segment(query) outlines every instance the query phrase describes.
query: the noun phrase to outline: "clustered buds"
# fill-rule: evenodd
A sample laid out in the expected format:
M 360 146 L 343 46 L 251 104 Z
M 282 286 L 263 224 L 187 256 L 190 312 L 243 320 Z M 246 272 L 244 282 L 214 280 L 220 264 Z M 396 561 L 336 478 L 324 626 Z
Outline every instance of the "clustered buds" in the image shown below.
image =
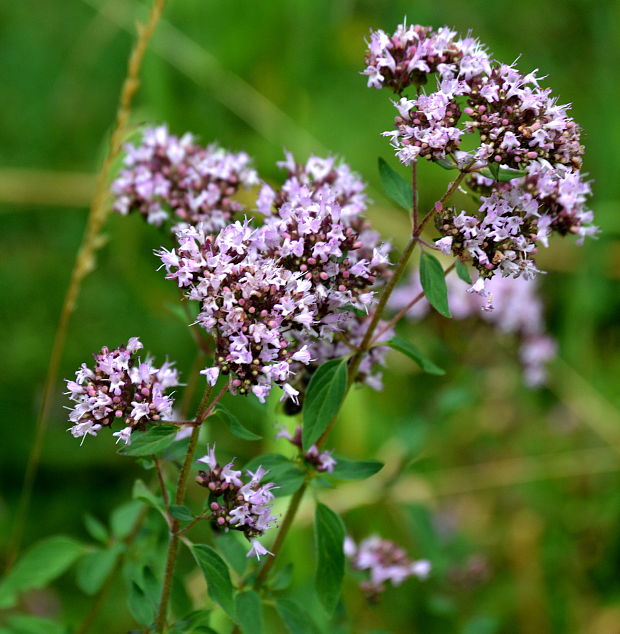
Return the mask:
M 263 256 L 256 247 L 256 230 L 247 222 L 228 225 L 215 237 L 191 227 L 177 233 L 179 248 L 169 251 L 163 247 L 158 253 L 167 270 L 167 278 L 176 280 L 179 286 L 187 289 L 187 298 L 200 301 L 201 309 L 196 322 L 215 336 L 216 345 L 215 356 L 216 365 L 204 371 L 210 384 L 215 384 L 220 373 L 233 375 L 231 386 L 233 392 L 245 394 L 251 391 L 263 402 L 274 382 L 282 386 L 289 395 L 295 396 L 295 392 L 288 382 L 291 361 L 308 362 L 309 358 L 305 348 L 295 346 L 291 335 L 300 328 L 310 326 L 316 317 L 316 300 L 309 282 L 301 271 L 294 273 L 280 265 L 276 259 Z
M 256 172 L 251 168 L 248 155 L 244 153 L 230 153 L 214 144 L 204 147 L 197 144 L 192 135 L 188 133 L 181 137 L 170 134 L 165 126 L 145 129 L 140 145 L 127 144 L 125 148 L 124 169 L 112 185 L 112 192 L 115 196 L 114 209 L 124 215 L 136 211 L 145 217 L 148 223 L 159 226 L 168 221 L 199 226 L 207 232 L 217 231 L 230 222 L 234 214 L 244 209 L 233 197 L 242 186 L 249 187 L 258 183 Z
M 267 472 L 260 467 L 254 472 L 246 471 L 245 478 L 249 480 L 244 483 L 241 470 L 234 470 L 234 460 L 222 467 L 217 460 L 214 447 L 207 447 L 208 453 L 197 461 L 210 467 L 208 471 L 201 470 L 196 477 L 196 482 L 209 490 L 208 506 L 210 522 L 215 529 L 221 531 L 237 530 L 242 532 L 252 545 L 247 557 L 255 555 L 259 558 L 263 555 L 270 554 L 262 545 L 257 538 L 276 525 L 276 517 L 271 514 L 271 502 L 274 496 L 271 490 L 276 486 L 274 482 L 260 484 Z
M 332 473 L 337 462 L 333 457 L 331 451 L 326 451 L 320 452 L 316 445 L 312 445 L 303 455 L 305 461 L 317 471 L 322 472 Z M 298 425 L 293 435 L 289 432 L 284 427 L 276 434 L 276 438 L 284 438 L 300 450 L 302 449 L 302 427 Z
M 202 303 L 197 323 L 215 336 L 215 365 L 204 370 L 208 381 L 213 385 L 221 374 L 230 374 L 232 392 L 243 394 L 252 392 L 263 402 L 273 383 L 281 386 L 290 399 L 297 400 L 298 390 L 293 387 L 291 363 L 298 367 L 312 362 L 311 346 L 317 341 L 332 341 L 335 336 L 346 336 L 351 322 L 349 310 L 368 312 L 374 301 L 374 286 L 386 277 L 388 246 L 380 244 L 378 236 L 361 216 L 365 203 L 364 185 L 348 166 L 335 163 L 334 159 L 310 158 L 305 165 L 296 164 L 290 154 L 284 164 L 290 175 L 279 191 L 264 185 L 256 204 L 266 217 L 263 226 L 255 227 L 248 221 L 229 224 L 214 236 L 196 227 L 179 227 L 176 232 L 177 248 L 157 251 L 170 278 L 185 290 L 188 298 Z
M 501 64 L 492 59 L 479 42 L 469 37 L 462 39 L 445 27 L 435 32 L 429 27 L 400 25 L 392 37 L 379 30 L 371 34 L 366 61 L 369 87 L 390 87 L 399 95 L 410 86 L 417 92 L 414 99 L 402 97 L 395 105 L 398 111 L 395 130 L 385 132 L 401 162 L 408 165 L 422 157 L 471 174 L 469 184 L 478 206 L 474 212 L 439 207 L 435 219 L 441 237 L 437 245 L 443 252 L 471 262 L 480 274 L 480 281 L 474 290 L 486 295 L 486 280 L 498 271 L 505 276 L 530 278 L 539 273 L 534 257 L 540 245 L 547 246 L 550 233 L 575 234 L 581 238 L 598 231 L 592 224 L 592 212 L 586 209 L 585 201 L 590 189 L 580 172 L 584 150 L 580 140 L 580 128 L 568 114 L 570 106 L 558 104 L 550 89 L 541 88 L 537 71 L 524 75 L 512 65 Z M 459 149 L 465 135 L 475 135 L 476 149 L 466 152 Z M 420 91 L 430 74 L 436 74 L 437 88 L 427 93 Z
M 513 334 L 518 338 L 520 348 L 519 355 L 522 363 L 525 383 L 532 388 L 544 384 L 546 377 L 545 365 L 556 356 L 556 343 L 546 332 L 543 316 L 543 305 L 538 292 L 537 280 L 516 279 L 506 278 L 497 273 L 487 281 L 487 295 L 482 299 L 477 293 L 469 292 L 465 283 L 453 274 L 447 276 L 448 300 L 453 318 L 459 320 L 471 317 L 479 317 L 493 326 L 498 332 Z M 407 282 L 395 290 L 390 299 L 389 306 L 394 310 L 399 310 L 408 305 L 410 301 L 422 292 L 418 272 L 414 271 Z M 417 321 L 426 315 L 430 306 L 425 298 L 413 305 L 407 315 L 411 319 Z
M 67 380 L 68 395 L 75 404 L 70 411 L 69 420 L 74 424 L 69 430 L 75 438 L 84 438 L 88 435 L 96 436 L 101 427 L 111 427 L 115 421 L 123 425 L 123 429 L 112 434 L 120 441 L 130 445 L 132 432 L 145 430 L 150 423 L 158 423 L 172 414 L 173 399 L 164 393 L 170 388 L 178 385 L 178 373 L 167 361 L 159 368 L 155 367 L 148 356 L 143 362 L 135 353 L 143 347 L 138 338 L 132 337 L 127 344 L 110 351 L 106 346 L 94 356 L 96 364 L 92 370 L 84 363 L 76 373 L 76 381 Z
M 458 74 L 469 78 L 490 70 L 490 61 L 488 55 L 478 41 L 470 37 L 459 38 L 455 32 L 444 26 L 436 31 L 431 28 L 418 25 L 407 26 L 403 24 L 398 26 L 396 31 L 391 37 L 381 30 L 371 32 L 366 59 L 366 68 L 362 73 L 368 76 L 368 86 L 376 88 L 388 87 L 398 94 L 411 85 L 420 86 L 427 82 L 429 74 L 437 72 L 443 78 L 452 78 Z
M 385 585 L 388 581 L 394 586 L 398 586 L 408 578 L 414 576 L 422 580 L 427 578 L 431 570 L 431 563 L 427 560 L 411 561 L 405 551 L 392 541 L 375 536 L 371 536 L 356 544 L 351 537 L 346 537 L 344 544 L 344 551 L 354 569 L 369 572 L 369 578 L 359 584 L 369 602 L 376 602 L 385 589 Z

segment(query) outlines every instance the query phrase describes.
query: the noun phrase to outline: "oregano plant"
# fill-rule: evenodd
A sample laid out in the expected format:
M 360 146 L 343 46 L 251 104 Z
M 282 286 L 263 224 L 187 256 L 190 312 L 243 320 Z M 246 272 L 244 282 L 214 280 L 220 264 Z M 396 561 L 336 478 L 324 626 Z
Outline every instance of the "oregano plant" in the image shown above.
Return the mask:
M 398 351 L 435 380 L 447 373 L 425 351 L 425 341 L 410 341 L 400 333 L 401 320 L 420 317 L 430 307 L 447 320 L 480 311 L 502 329 L 507 318 L 529 347 L 523 361 L 531 384 L 542 381 L 544 361 L 552 355 L 553 345 L 544 335 L 538 311 L 515 323 L 509 293 L 539 275 L 536 253 L 555 234 L 582 239 L 597 232 L 585 203 L 591 188 L 580 172 L 583 152 L 578 125 L 536 74 L 496 60 L 480 41 L 448 29 L 402 24 L 391 34 L 375 30 L 369 36 L 364 74 L 369 87 L 394 91 L 396 114 L 392 130 L 385 132 L 395 154 L 391 160 L 378 159 L 379 176 L 387 197 L 410 213 L 410 230 L 400 251 L 374 229 L 365 212 L 369 204 L 364 180 L 344 162 L 330 156 L 300 159 L 287 152 L 278 166 L 284 175 L 279 184 L 265 182 L 246 153 L 203 144 L 190 133 L 175 135 L 164 125 L 144 126 L 127 142 L 111 188 L 113 210 L 123 215 L 136 214 L 162 231 L 152 268 L 178 289 L 179 305 L 174 309 L 191 329 L 201 367 L 194 377 L 181 376 L 173 360 L 155 361 L 134 332 L 95 353 L 93 363 L 82 363 L 67 384 L 69 431 L 80 445 L 110 432 L 123 459 L 138 461 L 146 472 L 107 522 L 87 516 L 88 543 L 64 536 L 48 537 L 25 552 L 0 584 L 0 608 L 14 608 L 23 592 L 46 586 L 74 565 L 78 586 L 91 602 L 112 585 L 121 584 L 137 632 L 268 632 L 266 611 L 276 615 L 281 632 L 341 631 L 348 612 L 341 593 L 345 578 L 354 579 L 365 602 L 379 603 L 385 590 L 413 577 L 423 581 L 433 574 L 432 553 L 410 551 L 380 535 L 352 535 L 341 515 L 322 500 L 323 491 L 368 479 L 387 467 L 374 454 L 354 461 L 343 442 L 335 455 L 331 435 L 351 388 L 379 389 L 389 350 Z M 211 427 L 218 424 L 233 439 L 262 446 L 248 403 L 269 404 L 274 426 L 263 434 L 288 440 L 287 453 L 260 452 L 243 464 L 211 440 Z M 297 547 L 313 550 L 312 598 L 305 604 L 297 593 L 294 551 L 283 548 L 304 504 L 312 504 L 314 541 Z M 419 209 L 418 163 L 422 160 L 437 164 L 446 179 L 445 192 L 427 209 Z M 192 416 L 180 414 L 180 397 L 198 379 L 202 394 Z M 178 570 L 181 557 L 205 580 L 198 597 Z M 288 498 L 282 512 L 273 508 L 280 498 Z M 76 631 L 86 632 L 93 622 L 87 619 Z M 244 403 L 233 411 L 222 400 Z

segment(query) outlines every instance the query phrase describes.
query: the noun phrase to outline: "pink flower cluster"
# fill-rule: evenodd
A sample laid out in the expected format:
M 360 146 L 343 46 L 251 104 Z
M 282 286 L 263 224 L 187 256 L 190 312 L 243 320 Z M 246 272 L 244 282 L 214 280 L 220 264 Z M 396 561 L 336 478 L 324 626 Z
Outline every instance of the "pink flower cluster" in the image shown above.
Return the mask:
M 428 74 L 437 72 L 443 78 L 451 78 L 457 75 L 470 78 L 490 71 L 490 58 L 478 41 L 470 37 L 459 38 L 457 33 L 444 26 L 436 31 L 430 27 L 401 24 L 391 37 L 381 30 L 371 32 L 366 58 L 366 68 L 362 73 L 368 76 L 368 86 L 376 88 L 388 87 L 398 94 L 411 85 L 420 86 L 426 83 Z
M 312 284 L 301 271 L 293 272 L 280 265 L 276 259 L 263 255 L 257 247 L 257 231 L 247 222 L 228 225 L 215 236 L 203 232 L 193 227 L 188 227 L 177 232 L 178 248 L 170 250 L 163 248 L 157 253 L 166 267 L 167 278 L 175 280 L 180 288 L 185 288 L 188 299 L 199 301 L 201 309 L 196 322 L 214 335 L 216 346 L 215 357 L 216 365 L 204 371 L 208 382 L 214 385 L 220 373 L 235 375 L 231 382 L 232 391 L 242 394 L 252 392 L 263 402 L 274 382 L 282 386 L 287 394 L 295 396 L 296 392 L 288 383 L 291 361 L 306 363 L 310 360 L 306 347 L 293 345 L 292 335 L 304 328 L 310 328 L 316 317 L 316 297 L 312 290 Z
M 200 470 L 196 478 L 196 482 L 209 490 L 209 518 L 213 527 L 222 531 L 237 530 L 242 532 L 250 542 L 251 546 L 248 557 L 255 555 L 259 558 L 263 555 L 270 554 L 262 545 L 257 538 L 276 525 L 276 517 L 271 514 L 271 504 L 274 496 L 271 491 L 276 485 L 272 482 L 264 484 L 260 483 L 267 472 L 260 467 L 253 473 L 247 470 L 245 476 L 248 481 L 244 482 L 242 478 L 242 471 L 234 469 L 234 460 L 222 467 L 217 460 L 214 447 L 207 447 L 208 453 L 197 461 L 208 466 L 208 471 Z
M 435 223 L 442 236 L 437 245 L 443 252 L 471 261 L 480 273 L 481 281 L 476 289 L 485 294 L 485 280 L 498 271 L 505 276 L 530 278 L 537 274 L 535 255 L 539 245 L 547 246 L 550 233 L 575 234 L 581 238 L 596 233 L 591 212 L 584 205 L 590 189 L 580 173 L 583 151 L 580 139 L 580 128 L 568 114 L 569 105 L 559 105 L 549 89 L 541 88 L 537 71 L 524 75 L 512 65 L 501 64 L 493 60 L 477 41 L 469 37 L 462 39 L 445 27 L 435 32 L 429 27 L 400 25 L 391 37 L 379 30 L 371 34 L 366 61 L 370 87 L 391 87 L 399 95 L 410 86 L 416 89 L 415 99 L 401 98 L 397 103 L 396 129 L 385 132 L 401 162 L 408 165 L 423 157 L 472 174 L 469 184 L 474 194 L 482 194 L 476 212 L 440 209 Z M 475 135 L 476 149 L 466 152 L 459 150 L 464 135 Z M 434 91 L 420 92 L 430 74 L 436 74 L 437 86 Z
M 165 391 L 179 384 L 177 371 L 167 361 L 159 368 L 155 367 L 148 356 L 143 362 L 136 354 L 143 346 L 137 337 L 132 337 L 127 344 L 113 350 L 103 347 L 100 353 L 94 354 L 95 365 L 93 370 L 85 364 L 76 372 L 76 381 L 67 380 L 68 395 L 75 404 L 70 410 L 69 420 L 74 424 L 69 430 L 74 437 L 83 439 L 88 435 L 95 436 L 102 427 L 110 427 L 117 421 L 125 426 L 113 434 L 120 441 L 130 445 L 132 432 L 145 430 L 149 423 L 156 423 L 169 417 L 172 412 L 173 400 Z
M 259 195 L 257 206 L 265 215 L 264 225 L 255 228 L 248 221 L 229 224 L 214 236 L 195 227 L 180 227 L 176 233 L 178 246 L 171 250 L 162 248 L 158 253 L 170 278 L 187 291 L 185 296 L 202 304 L 197 323 L 215 336 L 216 344 L 215 365 L 203 371 L 212 385 L 221 373 L 233 375 L 232 390 L 242 394 L 252 392 L 263 402 L 274 382 L 282 387 L 289 398 L 297 399 L 298 391 L 291 383 L 292 375 L 313 360 L 311 348 L 318 341 L 333 341 L 336 336 L 348 337 L 347 327 L 359 327 L 348 311 L 356 310 L 366 314 L 374 301 L 374 286 L 386 275 L 388 246 L 379 244 L 379 238 L 360 215 L 365 205 L 364 185 L 348 166 L 312 156 L 305 165 L 297 165 L 289 154 L 284 165 L 289 171 L 289 176 L 279 191 L 265 185 Z
M 489 323 L 501 333 L 513 334 L 518 337 L 520 348 L 520 356 L 523 367 L 525 383 L 532 388 L 544 384 L 546 377 L 545 365 L 556 356 L 556 343 L 545 331 L 542 302 L 538 293 L 537 280 L 516 279 L 504 278 L 498 273 L 487 282 L 488 296 L 484 300 L 477 294 L 468 292 L 467 285 L 455 275 L 451 274 L 446 277 L 450 309 L 454 319 L 465 319 L 471 317 L 479 317 Z M 403 308 L 422 291 L 418 273 L 414 271 L 407 282 L 396 289 L 390 299 L 390 307 L 396 311 Z M 424 317 L 430 309 L 427 299 L 422 299 L 413 306 L 407 314 L 409 318 L 416 321 Z M 489 300 L 494 304 L 494 310 L 489 310 Z
M 305 461 L 319 472 L 323 472 L 332 473 L 337 462 L 333 457 L 331 451 L 326 451 L 320 452 L 316 445 L 312 445 L 304 454 Z M 276 438 L 284 438 L 299 449 L 302 450 L 302 427 L 298 426 L 295 431 L 293 436 L 286 428 L 282 427 L 276 435 Z
M 165 126 L 145 129 L 140 145 L 127 144 L 125 148 L 124 169 L 112 185 L 112 192 L 115 198 L 114 209 L 124 215 L 136 211 L 144 216 L 148 223 L 159 226 L 168 221 L 200 226 L 205 232 L 214 232 L 225 226 L 236 212 L 242 211 L 243 207 L 232 198 L 242 186 L 247 187 L 258 184 L 256 172 L 251 168 L 248 155 L 244 153 L 235 154 L 226 151 L 214 144 L 204 147 L 197 144 L 192 135 L 188 133 L 181 137 L 170 134 Z
M 354 569 L 369 572 L 369 578 L 361 583 L 360 586 L 370 602 L 376 602 L 381 594 L 385 589 L 385 585 L 388 581 L 394 586 L 398 586 L 408 578 L 414 576 L 422 580 L 427 578 L 431 570 L 431 563 L 427 560 L 411 561 L 405 551 L 392 541 L 375 536 L 371 536 L 356 544 L 351 537 L 346 537 L 344 544 L 344 551 Z

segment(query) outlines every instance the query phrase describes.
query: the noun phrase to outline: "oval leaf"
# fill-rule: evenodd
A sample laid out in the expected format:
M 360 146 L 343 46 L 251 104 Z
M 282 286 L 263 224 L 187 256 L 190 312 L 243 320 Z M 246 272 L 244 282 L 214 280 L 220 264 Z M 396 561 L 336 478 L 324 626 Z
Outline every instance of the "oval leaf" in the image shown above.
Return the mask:
M 331 475 L 334 477 L 345 480 L 361 480 L 370 477 L 378 472 L 384 466 L 381 462 L 373 460 L 367 461 L 357 461 L 338 456 L 335 456 L 336 464 Z
M 154 621 L 156 613 L 156 608 L 150 601 L 143 590 L 132 580 L 127 600 L 128 607 L 131 614 L 137 623 L 144 626 L 148 626 Z
M 305 451 L 317 441 L 331 420 L 338 412 L 346 393 L 347 385 L 347 359 L 333 359 L 321 365 L 312 376 L 305 395 L 303 411 L 303 424 L 302 441 Z
M 407 210 L 411 210 L 413 202 L 412 185 L 393 169 L 383 158 L 379 157 L 378 162 L 378 167 L 382 185 L 387 195 L 398 204 Z
M 231 434 L 236 437 L 245 440 L 259 440 L 263 437 L 246 428 L 233 413 L 220 404 L 218 404 L 216 411 L 216 415 L 223 420 L 228 427 Z
M 459 278 L 463 281 L 471 285 L 472 281 L 468 270 L 466 265 L 462 261 L 457 259 L 455 263 L 456 271 Z
M 224 609 L 229 616 L 234 620 L 236 619 L 235 612 L 235 605 L 233 597 L 233 588 L 227 565 L 215 550 L 209 546 L 205 545 L 195 545 L 191 547 L 191 551 L 207 582 L 209 596 Z
M 262 609 L 260 597 L 256 592 L 249 590 L 238 594 L 235 601 L 236 605 L 237 617 L 241 629 L 244 634 L 262 634 Z
M 63 536 L 54 536 L 43 540 L 30 548 L 5 577 L 0 584 L 0 608 L 12 607 L 17 601 L 17 595 L 26 590 L 43 587 L 64 573 L 85 551 L 84 546 L 76 540 Z
M 440 376 L 445 374 L 445 371 L 439 367 L 424 355 L 412 344 L 401 337 L 395 336 L 387 342 L 388 346 L 404 354 L 415 362 L 424 372 L 435 375 Z
M 138 432 L 132 435 L 132 444 L 119 450 L 118 454 L 129 456 L 148 456 L 159 453 L 171 445 L 175 440 L 178 430 L 177 426 L 161 424 L 150 428 L 145 432 Z
M 100 589 L 107 577 L 113 569 L 119 555 L 124 549 L 124 544 L 116 544 L 107 550 L 100 549 L 87 555 L 81 559 L 77 567 L 76 581 L 81 590 L 88 595 L 93 595 Z
M 317 567 L 315 579 L 315 586 L 318 597 L 328 614 L 332 614 L 339 601 L 344 574 L 345 562 L 343 546 L 345 537 L 345 530 L 340 517 L 325 505 L 318 503 L 316 508 L 315 519 L 315 541 L 317 553 Z
M 311 622 L 307 613 L 294 601 L 290 599 L 276 599 L 276 609 L 286 627 L 291 634 L 312 634 L 316 631 Z
M 426 297 L 433 307 L 441 314 L 446 317 L 451 318 L 452 316 L 448 305 L 447 288 L 445 280 L 444 271 L 439 261 L 432 255 L 426 252 L 423 252 L 420 259 L 420 280 Z

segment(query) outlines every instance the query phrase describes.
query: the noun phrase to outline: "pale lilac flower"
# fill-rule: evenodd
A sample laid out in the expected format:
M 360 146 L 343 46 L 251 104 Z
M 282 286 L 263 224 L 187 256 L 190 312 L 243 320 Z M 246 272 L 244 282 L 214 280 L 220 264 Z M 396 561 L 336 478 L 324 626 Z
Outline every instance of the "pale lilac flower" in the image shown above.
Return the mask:
M 206 147 L 199 146 L 190 133 L 180 138 L 171 134 L 164 125 L 154 128 L 147 128 L 139 145 L 126 144 L 125 168 L 111 186 L 115 197 L 114 210 L 125 215 L 137 210 L 151 224 L 159 226 L 167 222 L 198 225 L 207 232 L 217 231 L 230 221 L 233 215 L 244 208 L 232 198 L 240 188 L 258 184 L 257 174 L 250 166 L 250 159 L 246 153 L 230 153 L 213 144 Z
M 332 455 L 332 451 L 322 451 L 321 453 L 316 445 L 312 445 L 303 455 L 305 461 L 319 472 L 323 472 L 332 473 L 338 461 Z M 302 426 L 297 426 L 293 435 L 284 427 L 280 428 L 275 438 L 283 438 L 287 440 L 301 451 L 302 449 Z
M 172 414 L 173 398 L 164 391 L 179 384 L 177 371 L 167 361 L 158 369 L 149 357 L 142 362 L 136 353 L 143 347 L 138 338 L 132 337 L 126 345 L 110 351 L 106 346 L 94 356 L 96 364 L 93 371 L 84 364 L 76 373 L 76 381 L 67 381 L 68 395 L 74 406 L 70 411 L 69 420 L 74 424 L 70 429 L 73 436 L 83 438 L 87 435 L 95 435 L 103 427 L 111 427 L 115 421 L 124 424 L 123 430 L 112 433 L 118 440 L 130 445 L 132 432 L 145 430 L 149 424 L 158 423 Z
M 272 554 L 259 543 L 257 538 L 276 525 L 276 517 L 271 514 L 271 504 L 274 496 L 271 490 L 277 485 L 273 482 L 261 483 L 267 472 L 260 467 L 253 473 L 247 469 L 245 476 L 246 482 L 242 481 L 242 471 L 233 469 L 234 460 L 221 468 L 215 455 L 215 445 L 208 447 L 208 454 L 197 460 L 209 467 L 209 471 L 199 471 L 196 482 L 209 490 L 210 498 L 209 507 L 210 511 L 209 520 L 214 528 L 221 531 L 238 530 L 250 541 L 251 547 L 247 555 L 260 557 L 266 554 Z
M 520 349 L 519 354 L 523 367 L 525 383 L 532 388 L 544 384 L 546 379 L 545 365 L 556 356 L 556 343 L 545 331 L 543 307 L 536 280 L 506 278 L 497 273 L 489 279 L 478 278 L 473 284 L 474 291 L 454 274 L 450 274 L 446 278 L 449 305 L 454 319 L 480 318 L 490 324 L 500 333 L 512 334 L 518 339 Z M 400 310 L 421 293 L 422 289 L 417 271 L 413 271 L 407 282 L 399 286 L 391 296 L 389 306 L 394 311 Z M 431 310 L 428 302 L 424 297 L 410 308 L 406 316 L 417 322 Z M 493 309 L 489 310 L 490 301 Z
M 431 563 L 427 560 L 411 561 L 405 551 L 390 540 L 383 539 L 375 535 L 362 540 L 358 545 L 349 537 L 345 538 L 343 549 L 353 568 L 362 571 L 368 571 L 368 579 L 359 584 L 370 602 L 376 602 L 384 590 L 387 582 L 394 586 L 398 586 L 408 578 L 414 576 L 422 580 L 427 578 L 431 570 Z

